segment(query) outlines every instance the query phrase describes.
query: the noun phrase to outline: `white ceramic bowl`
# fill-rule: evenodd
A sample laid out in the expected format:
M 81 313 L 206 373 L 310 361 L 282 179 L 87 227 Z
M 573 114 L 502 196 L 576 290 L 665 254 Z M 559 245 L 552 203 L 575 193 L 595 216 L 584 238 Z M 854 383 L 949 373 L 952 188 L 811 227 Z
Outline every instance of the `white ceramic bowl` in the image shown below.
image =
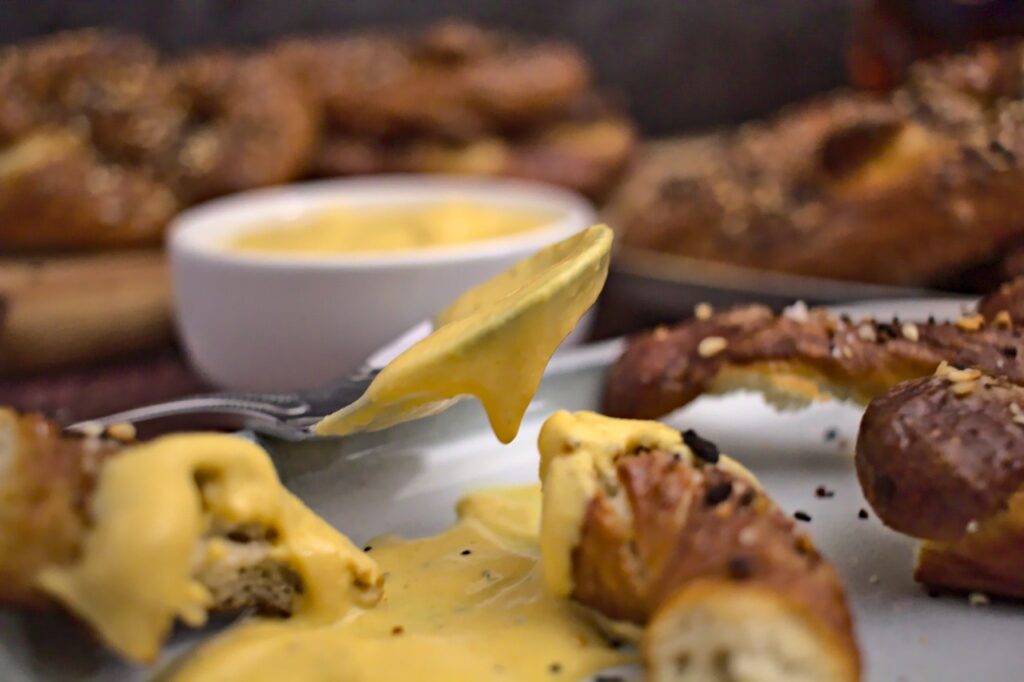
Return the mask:
M 596 221 L 595 209 L 579 195 L 544 185 L 510 180 L 409 176 L 381 176 L 324 181 L 265 189 L 214 201 L 181 213 L 171 226 L 169 246 L 178 327 L 193 366 L 207 381 L 224 388 L 266 391 L 280 391 L 320 386 L 353 371 L 370 353 L 416 324 L 432 316 L 468 288 L 491 277 L 544 246 L 569 236 Z M 230 238 L 247 230 L 264 228 L 278 219 L 285 221 L 342 202 L 346 205 L 400 206 L 454 198 L 551 212 L 558 216 L 550 225 L 515 236 L 449 247 L 374 255 L 325 254 L 316 256 L 238 252 L 227 247 Z

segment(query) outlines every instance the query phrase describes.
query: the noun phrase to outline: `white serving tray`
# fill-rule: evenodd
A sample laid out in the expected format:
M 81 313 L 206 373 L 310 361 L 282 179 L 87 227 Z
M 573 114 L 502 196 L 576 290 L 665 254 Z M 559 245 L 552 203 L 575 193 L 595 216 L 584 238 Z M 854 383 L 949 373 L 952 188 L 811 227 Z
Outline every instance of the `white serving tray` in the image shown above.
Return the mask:
M 694 428 L 751 468 L 786 511 L 804 510 L 813 517 L 808 527 L 824 554 L 839 567 L 852 602 L 867 670 L 865 682 L 1016 682 L 1024 678 L 1024 605 L 1005 602 L 973 607 L 963 597 L 930 598 L 911 578 L 915 543 L 886 529 L 874 518 L 858 520 L 858 509 L 867 508 L 856 483 L 851 456 L 859 415 L 856 407 L 826 403 L 801 412 L 778 414 L 752 394 L 702 399 L 667 419 L 674 426 Z M 615 342 L 568 351 L 555 359 L 515 442 L 503 447 L 491 435 L 479 405 L 466 401 L 440 415 L 381 433 L 356 436 L 342 441 L 272 446 L 282 478 L 311 507 L 359 543 L 384 531 L 419 536 L 439 531 L 454 519 L 453 506 L 462 493 L 484 485 L 534 481 L 537 474 L 536 435 L 544 418 L 557 409 L 597 409 L 606 368 L 620 349 Z M 0 613 L 0 681 L 147 679 L 153 671 L 124 666 L 106 654 L 64 616 L 30 616 Z M 958 315 L 961 301 L 890 302 L 852 310 L 911 318 Z M 181 633 L 175 637 L 164 660 L 180 654 L 199 638 L 225 625 L 223 621 L 199 633 Z M 821 484 L 836 492 L 832 499 L 816 499 L 814 490 Z M 834 427 L 837 436 L 827 441 L 826 432 Z

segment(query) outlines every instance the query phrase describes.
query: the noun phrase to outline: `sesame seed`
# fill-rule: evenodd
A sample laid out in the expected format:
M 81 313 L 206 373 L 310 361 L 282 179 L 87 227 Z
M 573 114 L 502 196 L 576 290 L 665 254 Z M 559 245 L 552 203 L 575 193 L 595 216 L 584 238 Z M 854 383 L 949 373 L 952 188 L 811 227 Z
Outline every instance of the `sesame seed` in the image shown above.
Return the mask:
M 953 383 L 972 382 L 982 377 L 982 372 L 975 368 L 958 369 L 943 361 L 937 368 L 935 372 L 936 375 L 944 378 Z
M 876 574 L 872 574 L 869 578 L 869 582 L 872 584 L 877 584 L 881 581 L 880 580 L 879 576 Z
M 815 496 L 818 498 L 833 498 L 835 494 L 834 491 L 829 489 L 823 485 L 819 485 L 815 491 Z
M 396 636 L 404 633 L 404 627 L 400 625 L 396 626 L 394 626 L 391 631 L 391 634 Z
M 875 342 L 877 339 L 877 333 L 874 327 L 870 324 L 863 324 L 857 327 L 857 336 L 862 340 L 866 342 Z
M 463 556 L 467 556 L 471 554 L 472 553 L 470 549 L 465 549 L 460 552 L 460 554 Z
M 903 337 L 913 342 L 917 342 L 920 339 L 918 326 L 910 322 L 902 324 L 901 331 Z
M 865 520 L 869 518 L 869 514 L 868 513 L 865 509 L 861 508 L 858 512 L 858 518 L 862 520 Z
M 972 534 L 978 532 L 979 525 L 976 520 L 972 520 L 966 524 L 966 532 Z
M 365 552 L 369 552 L 372 550 L 372 546 L 370 545 L 368 545 L 363 548 L 364 553 Z
M 838 436 L 839 432 L 837 427 L 830 427 L 825 430 L 824 437 L 825 441 L 831 441 L 835 440 Z
M 714 312 L 713 308 L 709 303 L 701 302 L 696 305 L 694 309 L 694 316 L 699 320 L 707 320 L 711 318 Z
M 549 665 L 549 671 L 553 674 L 560 674 L 562 670 L 562 665 L 556 662 Z
M 698 346 L 698 353 L 701 357 L 706 358 L 712 357 L 720 353 L 725 350 L 728 344 L 727 340 L 720 336 L 710 336 L 701 340 Z
M 953 394 L 959 396 L 964 396 L 968 395 L 974 391 L 976 384 L 974 381 L 962 381 L 960 382 L 955 382 L 951 384 L 950 389 Z
M 971 592 L 968 597 L 969 604 L 972 606 L 981 606 L 988 605 L 990 602 L 988 596 L 980 592 Z
M 796 520 L 803 522 L 810 522 L 813 518 L 806 512 L 801 510 L 797 510 L 793 515 Z
M 956 320 L 955 324 L 961 330 L 973 332 L 980 330 L 983 326 L 985 321 L 984 317 L 979 313 L 962 316 Z

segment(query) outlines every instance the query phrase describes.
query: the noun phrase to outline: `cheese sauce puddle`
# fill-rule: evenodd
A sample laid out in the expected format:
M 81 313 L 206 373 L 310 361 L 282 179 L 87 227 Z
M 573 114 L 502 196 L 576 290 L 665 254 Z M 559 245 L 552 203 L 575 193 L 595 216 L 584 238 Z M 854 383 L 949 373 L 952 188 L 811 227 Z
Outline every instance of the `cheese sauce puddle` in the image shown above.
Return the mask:
M 627 663 L 632 657 L 612 646 L 572 604 L 547 592 L 539 563 L 538 533 L 540 514 L 540 494 L 538 486 L 489 490 L 470 495 L 459 504 L 460 519 L 453 527 L 433 537 L 407 540 L 388 535 L 370 542 L 370 553 L 385 575 L 385 597 L 377 606 L 328 625 L 309 624 L 300 617 L 287 621 L 252 620 L 202 646 L 171 678 L 176 682 L 238 681 L 359 682 L 374 680 L 416 680 L 422 682 L 486 682 L 492 680 L 579 680 L 604 668 Z
M 460 245 L 475 242 L 516 236 L 551 225 L 559 216 L 554 212 L 497 206 L 467 201 L 448 201 L 403 207 L 367 207 L 341 206 L 243 234 L 232 241 L 230 247 L 237 251 L 317 255 L 335 253 L 353 254 L 402 251 Z

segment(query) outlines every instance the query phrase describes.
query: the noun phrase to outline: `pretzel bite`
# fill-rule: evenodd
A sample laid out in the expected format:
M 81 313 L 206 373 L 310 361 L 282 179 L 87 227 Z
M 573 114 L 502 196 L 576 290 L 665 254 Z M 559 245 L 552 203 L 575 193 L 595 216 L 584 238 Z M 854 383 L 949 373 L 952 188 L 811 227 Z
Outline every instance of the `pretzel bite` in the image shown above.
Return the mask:
M 266 454 L 252 443 L 222 434 L 173 436 L 146 444 L 126 444 L 113 438 L 132 439 L 131 430 L 111 428 L 107 437 L 65 436 L 58 426 L 41 417 L 0 409 L 0 604 L 46 608 L 59 604 L 83 620 L 110 648 L 133 660 L 151 661 L 177 618 L 194 627 L 204 623 L 208 612 L 250 609 L 269 615 L 291 615 L 310 608 L 324 614 L 342 610 L 352 603 L 370 606 L 379 598 L 381 582 L 375 564 L 281 487 Z
M 978 367 L 995 376 L 1004 376 L 1014 383 L 1024 383 L 1024 332 L 997 320 L 990 321 L 980 314 L 967 314 L 952 323 L 860 320 L 833 316 L 826 311 L 797 305 L 778 315 L 761 306 L 740 307 L 716 314 L 705 308 L 698 317 L 668 328 L 662 328 L 634 337 L 610 371 L 604 397 L 604 411 L 616 417 L 655 418 L 683 406 L 704 393 L 721 393 L 739 389 L 759 390 L 780 409 L 793 408 L 833 396 L 865 403 L 903 381 L 931 374 L 943 360 L 958 366 Z
M 923 540 L 915 573 L 916 579 L 924 584 L 956 590 L 975 591 L 1020 598 L 1024 596 L 1024 446 L 1024 387 L 992 378 L 975 369 L 955 369 L 943 363 L 934 375 L 906 382 L 869 404 L 862 421 L 856 448 L 856 469 L 864 494 L 882 521 L 893 529 Z
M 796 530 L 792 521 L 764 494 L 751 474 L 692 432 L 680 434 L 659 423 L 609 419 L 592 413 L 556 413 L 545 423 L 539 438 L 543 487 L 542 556 L 548 586 L 609 619 L 642 627 L 641 646 L 649 680 L 690 682 L 834 682 L 860 679 L 860 662 L 851 619 L 837 574 L 815 549 L 809 538 Z

